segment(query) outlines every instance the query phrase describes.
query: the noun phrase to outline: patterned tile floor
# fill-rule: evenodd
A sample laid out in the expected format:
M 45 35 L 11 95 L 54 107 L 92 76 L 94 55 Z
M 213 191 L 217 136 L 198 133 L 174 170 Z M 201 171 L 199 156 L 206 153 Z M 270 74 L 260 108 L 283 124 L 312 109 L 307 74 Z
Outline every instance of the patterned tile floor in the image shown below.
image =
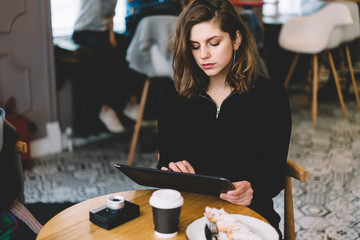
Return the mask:
M 297 240 L 324 240 L 328 237 L 338 240 L 344 239 L 349 240 L 360 239 L 360 112 L 356 106 L 355 100 L 351 98 L 345 102 L 350 119 L 345 120 L 339 103 L 336 97 L 325 100 L 319 99 L 318 118 L 318 125 L 315 130 L 312 126 L 312 122 L 310 108 L 308 104 L 308 96 L 301 91 L 294 90 L 290 92 L 293 115 L 293 129 L 289 153 L 289 158 L 299 163 L 309 171 L 310 177 L 308 182 L 302 184 L 293 179 L 293 184 L 295 211 Z M 134 183 L 115 169 L 112 165 L 117 162 L 126 163 L 127 154 L 129 145 L 130 133 L 119 135 L 110 135 L 102 140 L 76 147 L 73 153 L 63 153 L 33 160 L 34 170 L 25 172 L 25 194 L 27 203 L 44 202 L 61 202 L 70 201 L 77 202 L 103 194 L 132 189 L 145 188 Z M 155 167 L 157 156 L 157 149 L 149 153 L 141 152 L 136 154 L 135 165 Z M 154 132 L 150 130 L 143 131 L 140 141 L 144 144 L 149 143 L 153 140 Z M 279 213 L 283 215 L 283 192 L 275 200 L 275 206 Z
M 293 180 L 297 239 L 305 240 L 309 239 L 318 240 L 324 240 L 328 237 L 339 240 L 344 239 L 351 240 L 360 238 L 360 114 L 354 100 L 346 103 L 349 119 L 345 121 L 338 99 L 320 103 L 319 108 L 317 129 L 313 129 L 310 111 L 302 107 L 300 99 L 294 97 L 291 102 L 293 110 L 293 129 L 289 154 L 289 158 L 302 165 L 310 174 L 309 182 L 303 183 Z M 276 209 L 283 212 L 283 195 L 276 197 Z

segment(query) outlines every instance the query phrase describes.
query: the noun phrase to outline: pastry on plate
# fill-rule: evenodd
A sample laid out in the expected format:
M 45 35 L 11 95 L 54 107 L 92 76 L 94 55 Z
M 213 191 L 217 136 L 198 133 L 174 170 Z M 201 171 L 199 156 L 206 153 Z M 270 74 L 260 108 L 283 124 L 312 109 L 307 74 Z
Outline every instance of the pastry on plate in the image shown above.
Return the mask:
M 249 227 L 242 223 L 240 219 L 235 214 L 231 214 L 227 213 L 224 209 L 220 209 L 208 207 L 205 208 L 204 216 L 206 217 L 207 221 L 216 223 L 218 231 L 218 239 L 221 240 L 261 240 L 261 238 L 254 234 L 249 228 Z

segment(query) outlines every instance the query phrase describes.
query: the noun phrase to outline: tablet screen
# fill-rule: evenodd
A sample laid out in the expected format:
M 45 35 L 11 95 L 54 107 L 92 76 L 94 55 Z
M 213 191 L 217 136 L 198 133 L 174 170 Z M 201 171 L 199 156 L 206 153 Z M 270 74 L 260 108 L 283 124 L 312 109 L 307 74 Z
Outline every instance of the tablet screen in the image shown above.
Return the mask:
M 115 164 L 115 167 L 135 182 L 140 185 L 153 187 L 160 188 L 168 188 L 177 190 L 182 191 L 199 193 L 218 196 L 220 193 L 235 189 L 231 182 L 227 179 L 218 177 L 195 174 L 181 173 L 169 171 L 164 171 L 156 169 L 125 165 L 121 164 Z

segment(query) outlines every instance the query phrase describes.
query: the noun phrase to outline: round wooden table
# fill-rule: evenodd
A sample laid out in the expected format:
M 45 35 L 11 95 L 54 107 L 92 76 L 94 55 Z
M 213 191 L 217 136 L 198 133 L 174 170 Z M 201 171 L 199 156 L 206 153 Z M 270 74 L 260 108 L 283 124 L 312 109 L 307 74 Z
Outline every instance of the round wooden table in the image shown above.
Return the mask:
M 54 239 L 61 240 L 78 239 L 76 240 L 97 239 L 105 240 L 110 239 L 162 239 L 155 236 L 153 226 L 152 209 L 149 203 L 149 199 L 152 193 L 155 189 L 149 189 L 145 190 L 138 190 L 115 193 L 101 196 L 90 199 L 74 205 L 62 211 L 47 222 L 43 227 L 37 237 L 37 240 L 45 239 L 50 240 Z M 267 222 L 263 217 L 245 206 L 234 205 L 222 200 L 216 196 L 184 192 L 180 192 L 184 198 L 184 204 L 181 210 L 179 229 L 178 235 L 171 239 L 187 239 L 185 232 L 188 225 L 197 219 L 202 217 L 206 206 L 221 208 L 230 213 L 248 215 L 262 220 Z M 124 196 L 127 201 L 140 205 L 140 216 L 111 230 L 107 230 L 92 223 L 89 219 L 89 211 L 90 211 L 106 204 L 106 200 L 110 196 L 118 194 Z

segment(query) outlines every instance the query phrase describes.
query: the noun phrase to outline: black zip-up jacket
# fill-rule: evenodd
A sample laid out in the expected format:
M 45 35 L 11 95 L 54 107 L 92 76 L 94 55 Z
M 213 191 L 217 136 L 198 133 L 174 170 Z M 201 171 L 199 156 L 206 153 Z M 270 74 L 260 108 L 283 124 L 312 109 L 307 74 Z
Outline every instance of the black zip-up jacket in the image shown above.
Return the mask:
M 159 117 L 158 121 L 160 145 L 160 159 L 157 167 L 168 166 L 170 161 L 188 160 L 197 173 L 200 174 L 224 177 L 234 182 L 245 180 L 249 181 L 254 191 L 254 195 L 250 207 L 264 217 L 278 230 L 278 225 L 280 218 L 273 208 L 273 199 L 284 187 L 285 167 L 290 139 L 292 122 L 289 101 L 286 89 L 278 82 L 260 77 L 255 86 L 246 93 L 241 95 L 235 92 L 229 95 L 223 102 L 221 106 L 217 106 L 205 92 L 196 98 L 189 100 L 179 97 L 172 83 L 167 87 L 160 98 Z

